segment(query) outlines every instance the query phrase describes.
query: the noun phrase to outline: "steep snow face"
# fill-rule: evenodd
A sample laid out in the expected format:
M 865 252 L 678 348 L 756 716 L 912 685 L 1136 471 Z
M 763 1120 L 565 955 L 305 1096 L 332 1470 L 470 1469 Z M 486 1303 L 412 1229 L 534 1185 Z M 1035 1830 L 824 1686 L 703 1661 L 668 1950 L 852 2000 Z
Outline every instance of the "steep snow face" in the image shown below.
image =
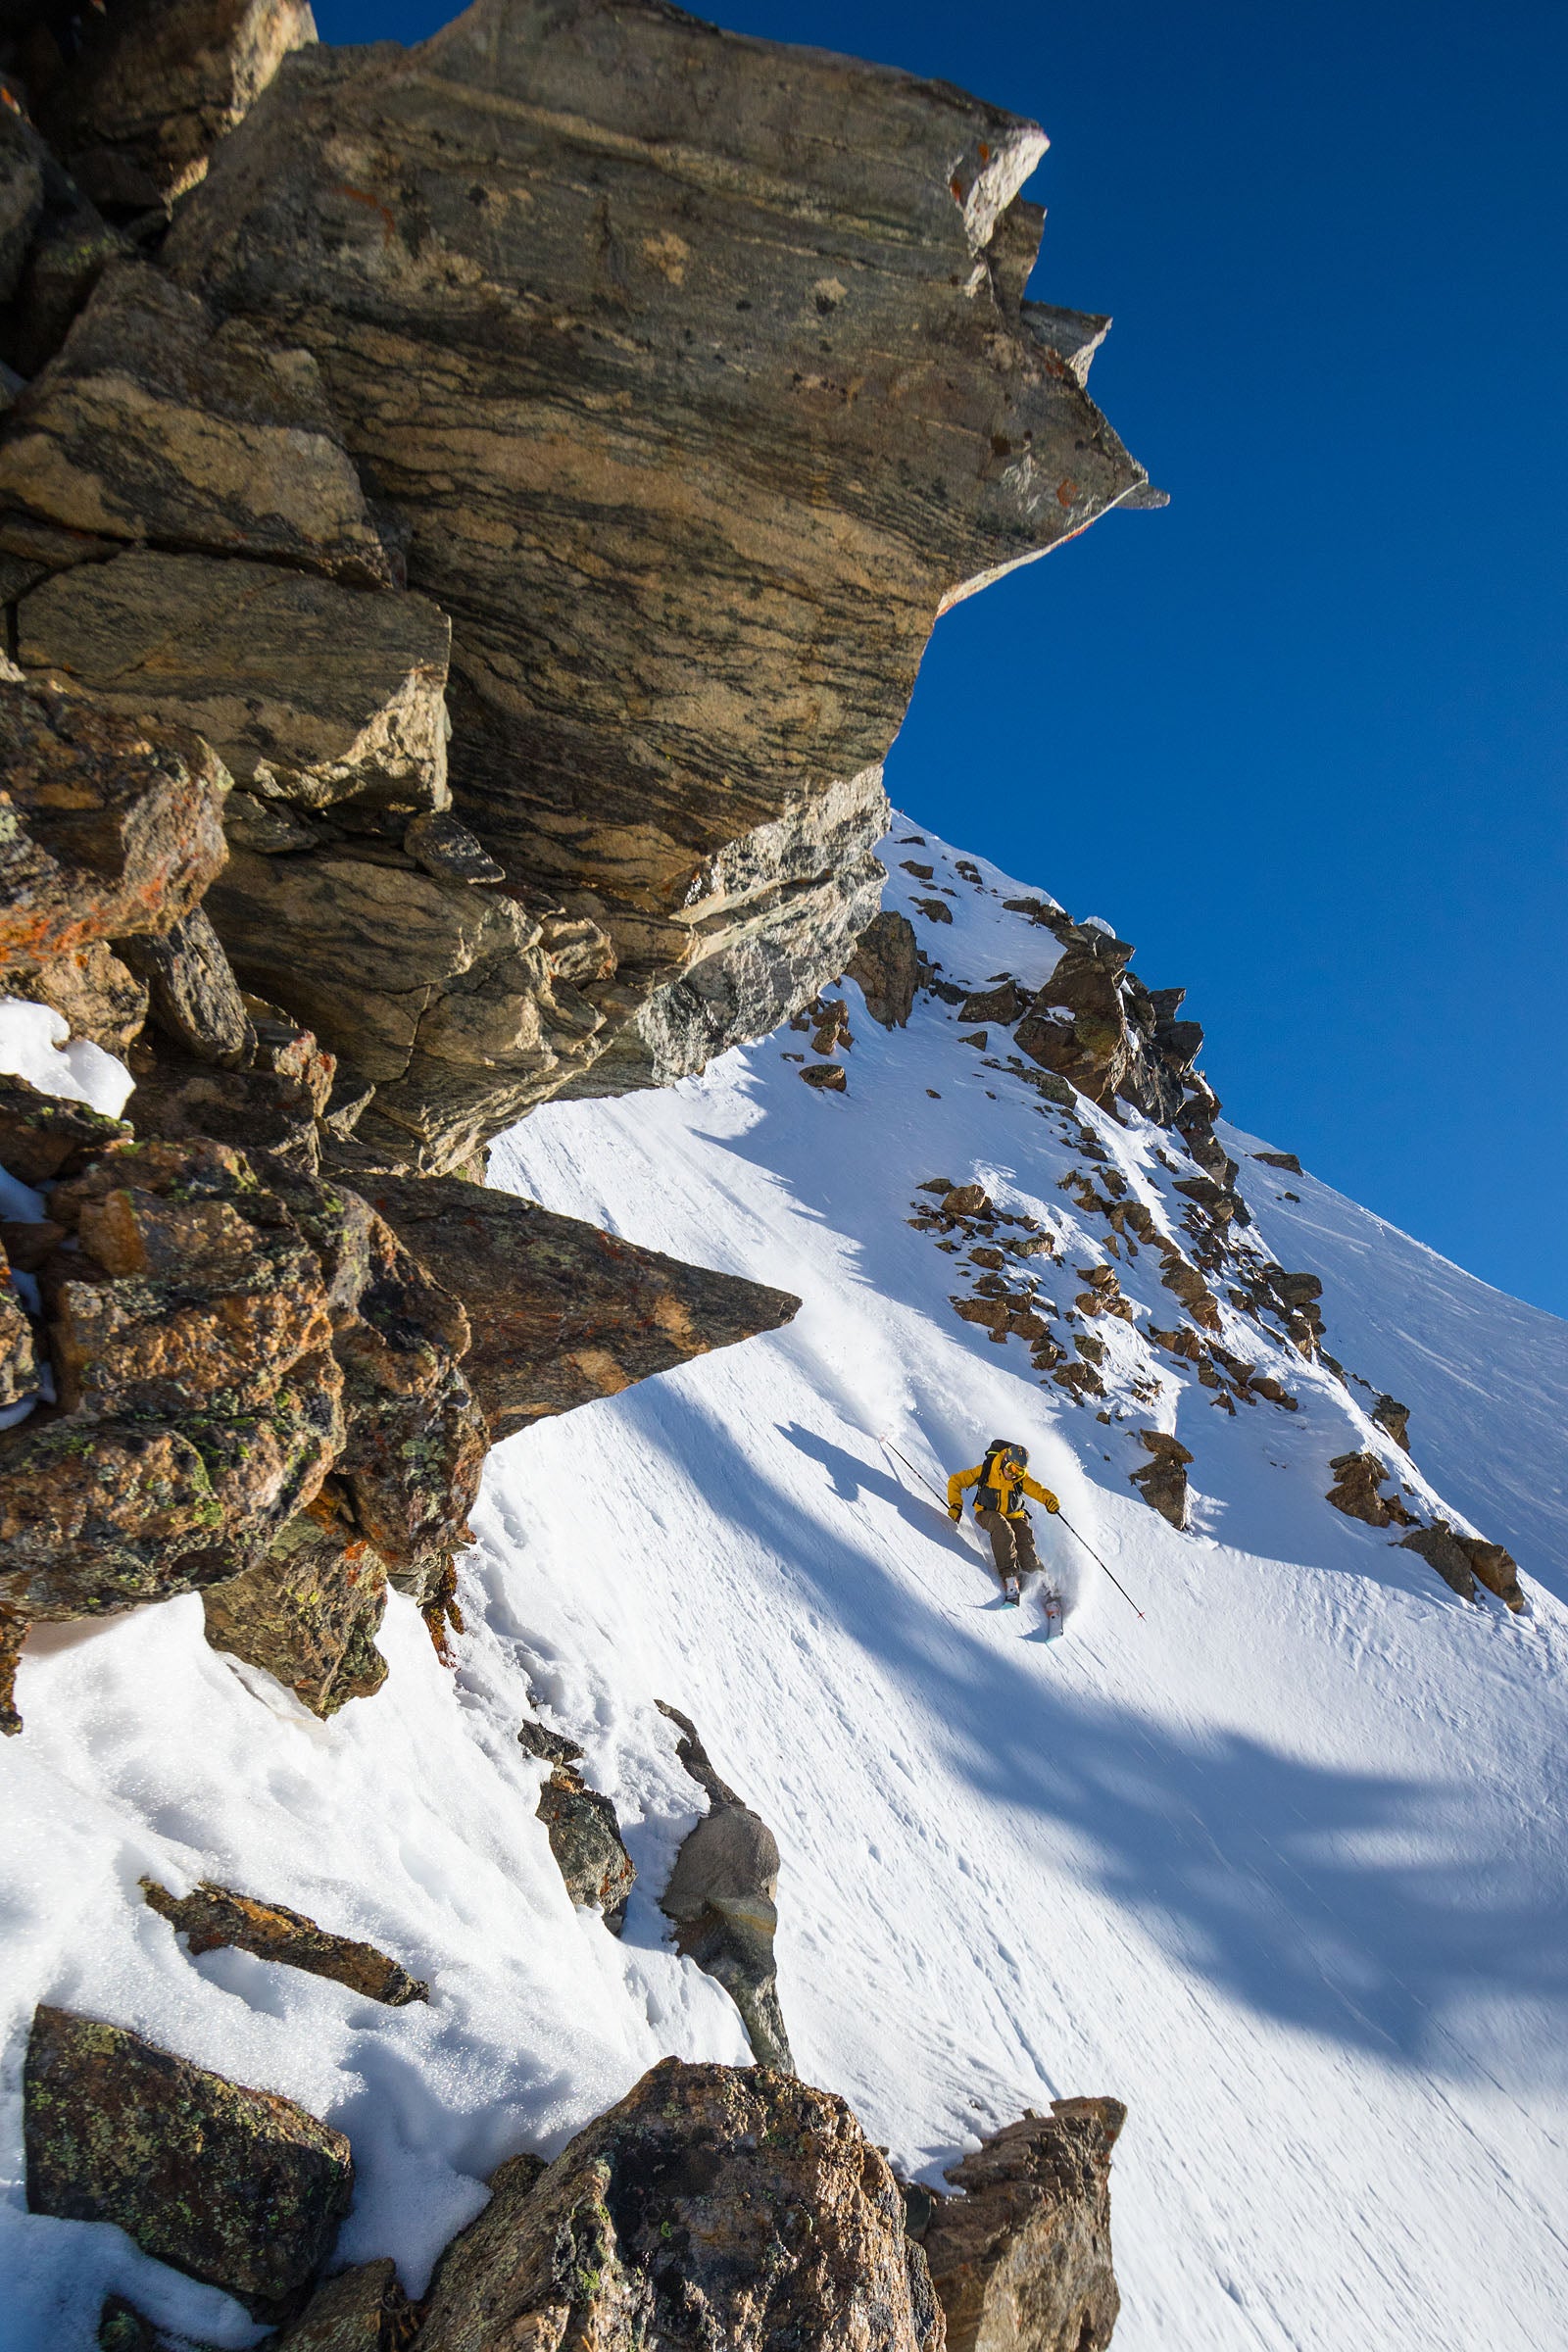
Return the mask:
M 902 2166 L 932 2179 L 981 2133 L 1056 2094 L 1112 2091 L 1132 2105 L 1113 2179 L 1125 2352 L 1469 2352 L 1555 2341 L 1567 2228 L 1567 1831 L 1557 1804 L 1568 1643 L 1560 1461 L 1568 1328 L 1491 1292 L 1320 1186 L 1243 1159 L 1255 1256 L 1318 1273 L 1343 1382 L 1230 1302 L 1244 1259 L 1210 1276 L 1221 1344 L 1297 1401 L 1246 1401 L 1148 1337 L 1185 1323 L 1160 1250 L 1197 1250 L 1180 1141 L 1141 1120 L 1055 1106 L 938 997 L 922 997 L 905 1033 L 876 1029 L 853 987 L 845 1094 L 803 1086 L 792 1030 L 662 1094 L 539 1110 L 498 1150 L 491 1179 L 650 1245 L 800 1292 L 795 1325 L 509 1440 L 493 1456 L 465 1576 L 458 1674 L 442 1672 L 409 1605 L 393 1599 L 387 1689 L 325 1725 L 203 1644 L 196 1600 L 46 1639 L 23 1662 L 24 1740 L 8 1742 L 8 2132 L 17 2135 L 21 2032 L 40 1996 L 114 2017 L 230 2074 L 290 2092 L 352 2133 L 363 2177 L 344 2253 L 398 2255 L 411 2289 L 512 2147 L 557 2148 L 658 2055 L 743 2056 L 727 1998 L 665 1946 L 655 1898 L 702 1797 L 680 1770 L 659 1697 L 693 1715 L 717 1767 L 780 1838 L 780 1989 L 801 2071 L 845 2094 Z M 106 2285 L 212 2342 L 254 2339 L 235 2308 L 142 2260 L 114 2230 L 25 2219 L 16 2185 L 5 2209 L 6 2346 L 85 2352 Z M 233 1952 L 192 1961 L 135 1894 L 143 1871 L 181 1888 L 206 1874 L 373 1938 L 432 1984 L 430 2006 L 392 2012 Z M 1054 1520 L 1036 1523 L 1067 1630 L 1048 1643 L 1038 1598 L 1004 1611 L 971 1525 L 956 1531 L 884 1440 L 937 1487 L 996 1435 L 1017 1439 L 1142 1616 Z M 566 1901 L 534 1811 L 542 1771 L 514 1740 L 528 1712 L 584 1741 L 589 1778 L 617 1801 L 641 1874 L 621 1944 Z M 1040 982 L 1057 954 L 1051 932 L 1003 907 L 1018 886 L 928 840 L 887 850 L 898 905 L 940 896 L 953 921 L 914 920 L 953 980 Z M 1532 1613 L 1460 1602 L 1417 1556 L 1326 1504 L 1333 1456 L 1376 1451 L 1404 1506 L 1507 1543 L 1519 1559 Z M 1064 1349 L 1102 1345 L 1085 1401 L 954 1307 L 996 1272 L 910 1219 L 933 1177 L 981 1182 L 1001 1211 L 1002 1277 Z M 1191 1450 L 1191 1528 L 1169 1527 L 1130 1485 L 1152 1427 Z M 1413 1406 L 1409 1457 L 1367 1415 L 1383 1387 Z M 1086 1314 L 1098 1267 L 1113 1272 L 1128 1314 Z M 1104 1202 L 1138 1203 L 1154 1242 L 1115 1229 Z

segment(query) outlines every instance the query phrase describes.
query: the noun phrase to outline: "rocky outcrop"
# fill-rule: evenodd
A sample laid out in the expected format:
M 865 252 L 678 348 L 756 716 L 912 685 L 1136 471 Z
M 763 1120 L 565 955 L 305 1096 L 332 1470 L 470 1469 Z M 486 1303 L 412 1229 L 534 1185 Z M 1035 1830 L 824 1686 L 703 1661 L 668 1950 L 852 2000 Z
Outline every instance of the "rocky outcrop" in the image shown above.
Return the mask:
M 1155 1510 L 1179 1531 L 1188 1525 L 1188 1489 L 1187 1468 L 1195 1457 L 1170 1434 L 1149 1429 L 1138 1432 L 1141 1443 L 1153 1458 L 1130 1474 L 1130 1481 Z
M 1396 1523 L 1408 1527 L 1416 1525 L 1414 1515 L 1407 1510 L 1396 1493 L 1386 1496 L 1380 1490 L 1391 1474 L 1378 1456 L 1362 1451 L 1338 1455 L 1329 1463 L 1335 1482 L 1325 1497 L 1338 1511 L 1378 1529 Z
M 857 940 L 854 955 L 845 968 L 844 977 L 858 982 L 871 1017 L 887 1028 L 906 1026 L 920 980 L 920 958 L 914 931 L 906 916 L 892 910 L 878 912 Z
M 1371 1418 L 1380 1427 L 1403 1449 L 1408 1451 L 1410 1408 L 1400 1402 L 1385 1392 L 1379 1395 L 1371 1408 Z
M 1414 1527 L 1399 1540 L 1402 1547 L 1416 1551 L 1462 1598 L 1475 1600 L 1477 1581 L 1516 1614 L 1528 1613 L 1529 1603 L 1518 1581 L 1517 1564 L 1503 1546 L 1455 1531 L 1446 1520 L 1439 1519 L 1430 1527 Z
M 385 1671 L 373 1642 L 388 1577 L 424 1601 L 464 1538 L 488 1436 L 460 1365 L 469 1340 L 467 1317 L 361 1198 L 216 1144 L 138 1143 L 78 1106 L 47 1105 L 29 1120 L 28 1090 L 10 1082 L 11 1116 L 0 1116 L 0 1158 L 29 1182 L 53 1182 L 33 1255 L 59 1403 L 0 1433 L 0 1605 L 18 1620 L 94 1616 L 195 1589 L 208 1592 L 210 1638 L 273 1672 L 320 1713 L 377 1686 Z
M 714 1772 L 690 1718 L 661 1701 L 661 1709 L 678 1729 L 677 1754 L 686 1770 L 707 1792 L 710 1809 L 685 1838 L 659 1904 L 674 1925 L 677 1948 L 724 1985 L 737 2005 L 758 2064 L 787 2073 L 794 2071 L 778 1991 L 774 1945 L 780 1851 L 770 1830 Z
M 801 2346 L 833 2346 L 836 2352 L 941 2352 L 942 2327 L 920 2250 L 906 2239 L 897 2182 L 841 2099 L 776 2074 L 664 2060 L 543 2172 L 503 2170 L 493 2182 L 493 2201 L 442 2259 L 426 2306 L 418 2352 L 562 2352 L 564 2345 L 593 2345 L 596 2352 L 677 2352 L 698 2343 L 743 2352 L 794 2352 Z
M 115 2223 L 147 2253 L 235 2296 L 258 2318 L 275 2321 L 288 2315 L 327 2257 L 352 2194 L 353 2167 L 348 2141 L 286 2097 L 237 2085 L 114 2025 L 40 2006 L 34 2018 L 23 2076 L 27 2210 L 70 2220 Z
M 988 2140 L 945 2175 L 960 2193 L 951 2198 L 911 2198 L 911 2214 L 945 2316 L 950 2352 L 1104 2352 L 1121 2306 L 1111 2257 L 1108 2177 L 1111 2151 L 1125 2121 L 1126 2108 L 1111 2097 L 1054 2100 L 1050 2116 L 1029 2115 Z
M 695 1268 L 513 1196 L 456 1179 L 364 1178 L 367 1196 L 414 1253 L 469 1309 L 471 1338 L 464 1369 L 496 1439 L 702 1354 L 786 1323 L 799 1311 L 799 1299 L 759 1284 Z
M 260 1900 L 204 1881 L 187 1895 L 174 1896 L 159 1883 L 145 1876 L 140 1883 L 146 1902 L 183 1936 L 193 1958 L 213 1949 L 238 1947 L 259 1957 L 336 1982 L 358 1993 L 392 2007 L 428 1998 L 428 1986 L 371 1944 L 322 1930 L 311 1919 L 281 1905 Z
M 482 1136 L 545 1094 L 662 1082 L 739 1037 L 760 1034 L 844 967 L 876 904 L 881 757 L 900 720 L 926 634 L 941 608 L 1147 487 L 1081 387 L 1102 326 L 1021 299 L 1043 216 L 1015 196 L 1044 144 L 1037 129 L 941 86 L 814 53 L 748 42 L 653 6 L 583 0 L 564 18 L 528 0 L 486 0 L 420 48 L 294 54 L 182 208 L 164 257 L 183 290 L 317 363 L 345 440 L 419 588 L 453 616 L 456 809 L 519 891 L 542 890 L 611 935 L 618 966 L 587 989 L 604 1021 L 583 1053 L 542 1057 L 519 1093 L 471 1056 L 465 1093 L 409 1129 L 431 1166 L 462 1155 L 447 1127 L 465 1113 Z M 319 1008 L 285 999 L 338 1045 Z
M 1416 1551 L 1463 1600 L 1476 1600 L 1476 1584 L 1470 1560 L 1459 1540 L 1446 1522 L 1439 1521 L 1432 1526 L 1410 1529 L 1400 1540 L 1400 1547 Z

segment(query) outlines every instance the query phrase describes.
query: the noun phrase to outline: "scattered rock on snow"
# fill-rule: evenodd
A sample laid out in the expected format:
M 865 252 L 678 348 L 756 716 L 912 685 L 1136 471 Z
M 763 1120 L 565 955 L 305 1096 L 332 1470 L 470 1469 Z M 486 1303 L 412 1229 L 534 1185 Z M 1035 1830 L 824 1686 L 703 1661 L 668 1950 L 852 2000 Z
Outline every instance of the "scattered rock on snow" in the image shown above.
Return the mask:
M 428 1986 L 371 1944 L 322 1930 L 311 1919 L 281 1905 L 260 1900 L 204 1881 L 186 1896 L 174 1896 L 159 1883 L 145 1876 L 140 1883 L 147 1903 L 185 1937 L 192 1957 L 216 1948 L 238 1947 L 263 1958 L 329 1979 L 384 2005 L 397 2006 L 428 1998 Z
M 1431 1526 L 1411 1529 L 1399 1540 L 1401 1548 L 1411 1549 L 1424 1559 L 1462 1599 L 1475 1601 L 1476 1584 L 1469 1557 L 1447 1523 L 1440 1519 Z
M 1410 1408 L 1399 1402 L 1389 1394 L 1385 1393 L 1379 1396 L 1371 1408 L 1371 1419 L 1388 1433 L 1401 1448 L 1408 1451 L 1408 1429 Z
M 553 1853 L 573 1905 L 599 1908 L 611 1933 L 620 1936 L 636 1872 L 623 1840 L 612 1799 L 586 1786 L 574 1762 L 556 1763 L 540 1794 L 536 1815 L 546 1826 Z M 525 1726 L 519 1737 L 531 1747 L 533 1726 Z
M 1275 1168 L 1298 1175 L 1304 1173 L 1296 1153 L 1265 1151 L 1259 1151 L 1250 1155 L 1253 1159 Z
M 1417 1525 L 1413 1517 L 1396 1494 L 1385 1497 L 1379 1491 L 1391 1474 L 1384 1463 L 1373 1454 L 1358 1450 L 1334 1457 L 1330 1464 L 1336 1480 L 1326 1498 L 1338 1510 L 1377 1529 L 1396 1523 L 1408 1527 Z
M 353 2166 L 348 2141 L 288 2098 L 234 2083 L 112 2024 L 42 2005 L 34 2017 L 23 2074 L 27 2210 L 66 2219 L 118 2223 L 146 2253 L 236 2296 L 256 2317 L 276 2321 L 290 2313 L 328 2255 L 353 2190 Z
M 417 2352 L 557 2352 L 576 2344 L 602 2352 L 703 2344 L 742 2352 L 789 2352 L 808 2345 L 843 2352 L 941 2352 L 942 2328 L 923 2255 L 906 2236 L 902 2200 L 894 2177 L 842 2099 L 768 2070 L 687 2064 L 662 2060 L 618 2104 L 580 2133 L 536 2181 L 497 2175 L 491 2204 L 445 2253 L 429 2295 Z
M 800 1072 L 801 1078 L 809 1086 L 820 1091 L 845 1092 L 847 1088 L 847 1074 L 842 1064 L 835 1062 L 823 1062 L 805 1066 Z
M 661 1701 L 661 1709 L 679 1731 L 677 1753 L 685 1769 L 708 1792 L 710 1809 L 684 1838 L 660 1906 L 675 1925 L 677 1947 L 725 1986 L 735 2000 L 759 2064 L 791 2074 L 794 2069 L 778 1995 L 774 1946 L 779 1852 L 773 1834 L 716 1774 L 689 1718 Z
M 1054 2100 L 1050 2117 L 1031 2114 L 998 2133 L 945 2176 L 960 2194 L 927 2201 L 922 2219 L 914 2221 L 946 2318 L 949 2352 L 1101 2352 L 1109 2342 L 1120 2305 L 1111 2255 L 1108 2177 L 1111 2151 L 1125 2121 L 1126 2107 L 1111 2097 Z
M 1140 1442 L 1154 1458 L 1129 1476 L 1149 1503 L 1176 1529 L 1186 1529 L 1188 1514 L 1188 1483 L 1186 1471 L 1194 1455 L 1172 1436 L 1152 1429 L 1138 1431 Z
M 919 981 L 919 958 L 914 929 L 905 914 L 895 910 L 879 911 L 858 938 L 844 976 L 859 984 L 870 1016 L 886 1029 L 906 1026 Z

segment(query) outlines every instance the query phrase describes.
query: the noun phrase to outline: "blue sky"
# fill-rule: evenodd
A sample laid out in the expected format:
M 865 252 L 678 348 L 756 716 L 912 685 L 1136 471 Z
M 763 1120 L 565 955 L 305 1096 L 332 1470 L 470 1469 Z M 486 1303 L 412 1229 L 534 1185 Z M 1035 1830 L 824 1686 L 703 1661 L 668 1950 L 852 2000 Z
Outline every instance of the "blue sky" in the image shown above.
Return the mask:
M 1043 122 L 1054 144 L 1030 192 L 1051 209 L 1034 292 L 1116 318 L 1092 380 L 1100 404 L 1174 503 L 1161 514 L 1112 515 L 1080 540 L 956 610 L 937 628 L 888 776 L 894 796 L 930 824 L 1120 928 L 1151 986 L 1183 984 L 1208 1034 L 1205 1067 L 1232 1116 L 1298 1152 L 1315 1172 L 1501 1288 L 1568 1314 L 1564 900 L 1568 871 L 1568 441 L 1564 414 L 1568 227 L 1561 160 L 1568 11 L 1541 0 L 1321 0 L 1309 10 L 1107 0 L 1091 9 L 1008 0 L 970 10 L 879 0 L 731 0 L 715 17 L 735 29 L 845 49 L 956 81 Z M 416 0 L 318 0 L 323 39 L 417 38 L 453 12 Z

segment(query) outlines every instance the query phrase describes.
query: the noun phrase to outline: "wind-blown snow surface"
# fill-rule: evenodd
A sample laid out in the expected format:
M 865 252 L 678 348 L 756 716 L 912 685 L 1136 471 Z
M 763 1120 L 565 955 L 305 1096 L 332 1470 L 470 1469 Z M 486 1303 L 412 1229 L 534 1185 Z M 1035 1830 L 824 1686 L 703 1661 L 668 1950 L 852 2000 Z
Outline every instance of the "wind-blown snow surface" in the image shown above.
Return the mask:
M 10 2128 L 26 2015 L 41 1996 L 115 2017 L 238 2078 L 288 2090 L 352 2133 L 363 2178 L 344 2252 L 397 2254 L 416 2292 L 441 2240 L 481 2203 L 480 2176 L 516 2145 L 553 2150 L 662 2051 L 736 2059 L 744 2050 L 725 1996 L 662 1945 L 655 1895 L 698 1806 L 656 1696 L 693 1715 L 718 1767 L 780 1838 L 780 1990 L 802 2072 L 845 2093 L 897 2161 L 931 2178 L 977 2134 L 1056 2094 L 1114 2091 L 1132 2107 L 1113 2174 L 1122 2352 L 1535 2351 L 1559 2339 L 1568 2221 L 1563 1673 L 1568 1657 L 1560 1462 L 1568 1328 L 1488 1290 L 1320 1186 L 1245 1163 L 1265 1251 L 1324 1275 L 1329 1346 L 1372 1385 L 1346 1387 L 1228 1308 L 1224 1345 L 1276 1373 L 1300 1404 L 1223 1407 L 1144 1332 L 1182 1319 L 1150 1248 L 1135 1260 L 1057 1180 L 1109 1169 L 1180 1239 L 1179 1145 L 1140 1120 L 1066 1116 L 972 1044 L 943 1002 L 922 998 L 906 1033 L 880 1032 L 849 989 L 856 1042 L 842 1098 L 802 1085 L 790 1031 L 664 1094 L 538 1111 L 497 1152 L 492 1179 L 666 1250 L 799 1291 L 796 1324 L 511 1440 L 493 1456 L 465 1581 L 460 1671 L 445 1676 L 407 1603 L 388 1616 L 389 1686 L 324 1727 L 203 1644 L 196 1599 L 36 1643 L 18 1686 L 28 1732 L 8 1746 Z M 1077 1267 L 1112 1261 L 1137 1320 L 1102 1319 L 1106 1422 L 952 1310 L 961 1262 L 905 1220 L 933 1176 L 971 1178 L 1058 1236 L 1061 1256 L 1027 1260 L 1064 1341 Z M 106 2284 L 209 2340 L 251 2341 L 232 2306 L 146 2262 L 114 2230 L 26 2219 L 12 2187 L 1 2258 L 16 2288 L 0 2339 L 31 2352 L 84 2352 Z M 1067 1597 L 1067 1638 L 1047 1645 L 1035 1607 L 1003 1612 L 983 1561 L 881 1448 L 884 1435 L 937 1483 L 997 1434 L 1012 1435 L 1145 1612 L 1141 1621 L 1055 1525 L 1039 1524 Z M 182 1887 L 205 1873 L 374 1938 L 432 1984 L 431 2005 L 394 2012 L 234 1953 L 193 1961 L 135 1894 L 143 1871 Z M 622 1945 L 567 1905 L 533 1809 L 542 1771 L 514 1740 L 531 1706 L 587 1744 L 590 1775 L 619 1805 L 641 1874 Z M 1461 1604 L 1418 1558 L 1326 1505 L 1330 1455 L 1370 1444 L 1427 1517 L 1446 1504 L 1517 1551 L 1534 1614 Z M 1044 977 L 1056 944 L 1001 904 L 1017 886 L 924 847 L 955 919 L 921 936 L 960 981 Z M 1141 1426 L 1172 1427 L 1194 1453 L 1195 1532 L 1172 1531 L 1128 1485 Z M 1408 1462 L 1364 1413 L 1385 1385 L 1415 1407 Z

